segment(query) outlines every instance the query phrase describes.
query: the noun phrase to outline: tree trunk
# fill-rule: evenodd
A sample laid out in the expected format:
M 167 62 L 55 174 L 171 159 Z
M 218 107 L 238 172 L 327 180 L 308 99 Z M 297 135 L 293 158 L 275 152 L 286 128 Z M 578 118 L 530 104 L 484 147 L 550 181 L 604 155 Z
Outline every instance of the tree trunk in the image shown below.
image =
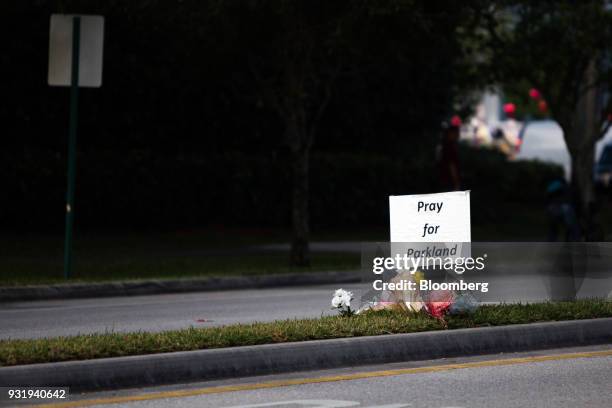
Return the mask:
M 286 116 L 286 140 L 290 150 L 292 191 L 291 202 L 292 242 L 291 246 L 290 261 L 291 266 L 305 267 L 310 266 L 309 241 L 309 165 L 310 141 L 305 122 L 305 114 L 303 109 L 296 109 Z
M 291 162 L 292 170 L 292 222 L 293 234 L 290 261 L 291 265 L 302 267 L 310 266 L 309 241 L 309 155 L 310 146 L 303 146 L 292 151 L 292 158 Z
M 563 128 L 565 139 L 571 158 L 571 181 L 573 200 L 583 237 L 586 241 L 601 240 L 601 226 L 597 209 L 597 199 L 595 194 L 593 174 L 595 155 L 595 145 L 600 136 L 600 130 L 599 113 L 597 107 L 597 91 L 595 87 L 591 87 L 579 96 L 574 110 L 571 115 L 571 119 L 563 124 Z M 592 84 L 596 76 L 596 67 L 595 60 L 592 60 L 585 71 L 583 84 Z
M 588 241 L 595 238 L 597 228 L 596 211 L 596 201 L 593 178 L 594 154 L 594 145 L 591 145 L 586 148 L 581 150 L 575 149 L 570 151 L 572 159 L 571 184 L 573 201 L 581 229 L 583 238 Z

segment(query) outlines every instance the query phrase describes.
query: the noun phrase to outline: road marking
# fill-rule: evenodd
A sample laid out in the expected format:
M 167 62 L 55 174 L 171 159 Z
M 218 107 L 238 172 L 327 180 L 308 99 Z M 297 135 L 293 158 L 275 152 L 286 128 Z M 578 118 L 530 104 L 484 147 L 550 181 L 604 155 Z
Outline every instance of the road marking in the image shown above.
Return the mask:
M 180 398 L 204 395 L 254 390 L 319 383 L 333 382 L 413 374 L 439 372 L 470 368 L 501 366 L 540 362 L 585 358 L 612 356 L 612 349 L 603 351 L 598 351 L 527 357 L 502 359 L 463 363 L 428 366 L 411 368 L 376 371 L 311 378 L 305 378 L 281 380 L 258 383 L 218 386 L 188 390 L 182 390 L 147 393 L 139 395 L 119 396 L 41 405 L 35 405 L 39 408 L 65 408 L 82 407 L 172 398 Z
M 360 404 L 362 403 L 355 401 L 329 400 L 293 400 L 289 401 L 282 401 L 242 405 L 229 407 L 226 408 L 272 408 L 276 406 L 294 406 L 316 408 L 375 408 L 373 407 L 367 407 Z M 412 405 L 411 403 L 401 403 L 397 404 L 377 405 L 376 408 L 406 408 Z M 445 407 L 449 408 L 453 407 Z M 454 407 L 458 408 L 462 407 Z

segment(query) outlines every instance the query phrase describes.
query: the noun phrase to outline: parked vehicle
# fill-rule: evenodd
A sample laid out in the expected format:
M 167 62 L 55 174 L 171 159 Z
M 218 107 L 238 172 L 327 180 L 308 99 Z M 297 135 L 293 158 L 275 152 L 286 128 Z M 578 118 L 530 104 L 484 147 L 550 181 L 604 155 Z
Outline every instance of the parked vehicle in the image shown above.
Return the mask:
M 611 189 L 612 185 L 612 143 L 608 143 L 603 149 L 599 159 L 596 164 L 594 173 L 595 181 L 597 187 L 607 190 Z

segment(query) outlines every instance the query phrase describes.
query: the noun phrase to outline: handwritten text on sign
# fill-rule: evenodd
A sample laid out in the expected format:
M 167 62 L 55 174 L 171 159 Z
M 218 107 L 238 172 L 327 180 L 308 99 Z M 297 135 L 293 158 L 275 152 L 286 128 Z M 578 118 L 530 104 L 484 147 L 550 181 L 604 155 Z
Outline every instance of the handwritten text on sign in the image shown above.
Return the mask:
M 471 242 L 470 215 L 470 197 L 469 190 L 443 193 L 418 195 L 389 196 L 390 210 L 390 222 L 391 242 Z

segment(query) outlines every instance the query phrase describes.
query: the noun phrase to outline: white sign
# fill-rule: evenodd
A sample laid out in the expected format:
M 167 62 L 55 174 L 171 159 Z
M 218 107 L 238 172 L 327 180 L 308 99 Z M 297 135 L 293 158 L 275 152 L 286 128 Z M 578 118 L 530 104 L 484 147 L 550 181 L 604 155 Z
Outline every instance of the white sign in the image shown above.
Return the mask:
M 389 196 L 390 212 L 390 242 L 471 242 L 470 211 L 470 191 L 457 191 L 452 192 L 418 195 Z
M 80 15 L 79 56 L 79 76 L 78 87 L 100 87 L 102 82 L 103 33 L 104 29 L 104 20 L 103 16 L 85 15 Z M 76 15 L 52 14 L 50 21 L 49 57 L 48 84 L 52 86 L 71 86 L 72 55 L 73 33 L 73 20 Z

